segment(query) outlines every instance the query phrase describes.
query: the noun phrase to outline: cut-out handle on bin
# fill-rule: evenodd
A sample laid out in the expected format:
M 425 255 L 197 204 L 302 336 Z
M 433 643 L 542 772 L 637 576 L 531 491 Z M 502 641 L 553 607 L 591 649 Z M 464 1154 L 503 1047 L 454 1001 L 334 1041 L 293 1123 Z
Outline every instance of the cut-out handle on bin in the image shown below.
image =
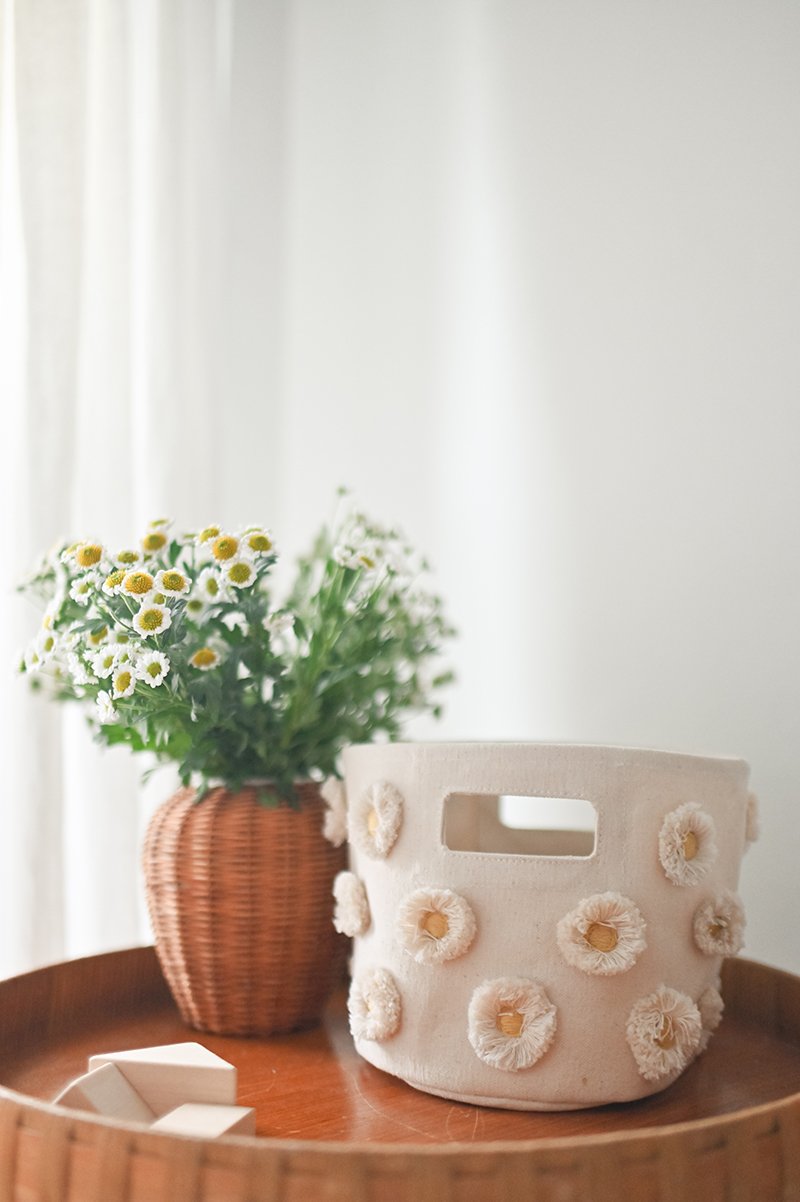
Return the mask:
M 447 850 L 484 855 L 510 855 L 557 858 L 588 858 L 594 855 L 597 841 L 598 811 L 591 802 L 583 798 L 500 792 L 469 792 L 452 790 L 443 799 L 441 833 L 442 843 Z

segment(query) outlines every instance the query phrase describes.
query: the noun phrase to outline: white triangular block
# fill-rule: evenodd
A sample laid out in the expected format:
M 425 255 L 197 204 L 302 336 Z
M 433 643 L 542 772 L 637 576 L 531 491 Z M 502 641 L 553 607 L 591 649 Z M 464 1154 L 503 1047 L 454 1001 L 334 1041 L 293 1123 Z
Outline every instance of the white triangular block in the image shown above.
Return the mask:
M 151 1123 L 155 1117 L 154 1112 L 113 1063 L 94 1068 L 68 1085 L 54 1101 L 59 1104 L 121 1120 Z
M 255 1111 L 251 1108 L 235 1106 L 188 1103 L 180 1106 L 158 1119 L 152 1126 L 152 1130 L 196 1137 L 213 1138 L 228 1134 L 255 1134 Z
M 90 1070 L 105 1064 L 115 1064 L 158 1117 L 185 1103 L 235 1104 L 236 1100 L 237 1078 L 235 1067 L 195 1041 L 175 1044 L 93 1055 L 89 1061 Z

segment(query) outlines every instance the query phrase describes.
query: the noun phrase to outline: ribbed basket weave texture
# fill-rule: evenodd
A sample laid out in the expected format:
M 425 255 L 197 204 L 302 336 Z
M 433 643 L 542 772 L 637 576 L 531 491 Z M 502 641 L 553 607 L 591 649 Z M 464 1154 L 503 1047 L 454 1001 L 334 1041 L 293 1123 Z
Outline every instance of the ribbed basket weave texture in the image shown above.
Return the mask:
M 299 811 L 283 805 L 271 809 L 259 803 L 254 786 L 233 794 L 219 787 L 196 804 L 194 789 L 181 789 L 154 814 L 144 842 L 143 861 L 147 899 L 160 963 L 183 1018 L 195 1029 L 223 1034 L 267 1034 L 290 1031 L 318 1021 L 330 993 L 342 977 L 348 944 L 331 925 L 333 876 L 345 866 L 345 848 L 336 848 L 321 835 L 324 806 L 315 783 L 298 784 Z

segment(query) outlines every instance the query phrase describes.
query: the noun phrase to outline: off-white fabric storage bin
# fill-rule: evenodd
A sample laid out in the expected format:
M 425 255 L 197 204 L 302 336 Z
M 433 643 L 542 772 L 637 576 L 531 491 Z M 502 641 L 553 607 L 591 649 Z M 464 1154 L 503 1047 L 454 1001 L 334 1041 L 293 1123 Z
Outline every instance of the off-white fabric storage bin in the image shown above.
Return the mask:
M 356 745 L 344 753 L 350 869 L 336 880 L 336 925 L 354 938 L 349 1019 L 359 1053 L 371 1063 L 428 1092 L 463 1101 L 520 1109 L 567 1109 L 640 1098 L 670 1084 L 705 1047 L 723 1012 L 718 990 L 721 958 L 740 950 L 744 917 L 736 891 L 741 855 L 755 827 L 746 763 L 740 761 L 625 748 L 544 744 L 463 744 Z M 591 836 L 502 832 L 497 815 L 498 795 L 588 800 L 596 811 L 596 841 Z M 492 850 L 500 837 L 517 840 L 511 853 Z

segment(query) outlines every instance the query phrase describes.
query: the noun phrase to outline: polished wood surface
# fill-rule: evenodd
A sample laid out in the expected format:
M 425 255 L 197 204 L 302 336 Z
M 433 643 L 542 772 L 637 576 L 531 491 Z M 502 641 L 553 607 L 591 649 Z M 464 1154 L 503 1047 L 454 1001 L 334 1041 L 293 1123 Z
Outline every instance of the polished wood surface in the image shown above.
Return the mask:
M 800 980 L 747 961 L 732 961 L 725 966 L 726 1015 L 708 1050 L 671 1088 L 644 1101 L 586 1111 L 546 1114 L 514 1112 L 460 1104 L 426 1095 L 364 1063 L 355 1052 L 347 1028 L 343 992 L 334 998 L 322 1026 L 285 1037 L 241 1038 L 195 1033 L 182 1022 L 166 990 L 151 947 L 59 965 L 0 985 L 0 1085 L 47 1102 L 85 1068 L 89 1054 L 195 1039 L 238 1067 L 240 1104 L 256 1108 L 258 1135 L 269 1139 L 428 1146 L 468 1143 L 477 1149 L 494 1141 L 535 1141 L 641 1131 L 725 1115 L 800 1094 Z

